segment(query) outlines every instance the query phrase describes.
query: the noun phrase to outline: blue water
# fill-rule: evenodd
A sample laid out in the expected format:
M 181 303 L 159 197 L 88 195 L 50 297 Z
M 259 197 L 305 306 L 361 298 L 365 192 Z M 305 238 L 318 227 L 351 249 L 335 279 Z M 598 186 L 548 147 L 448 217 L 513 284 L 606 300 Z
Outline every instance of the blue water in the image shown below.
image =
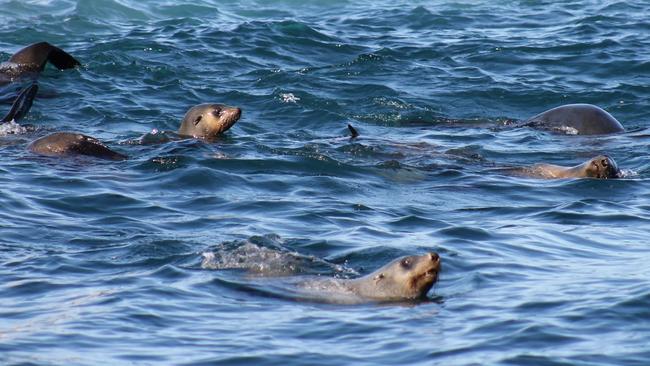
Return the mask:
M 650 163 L 650 13 L 644 1 L 519 2 L 311 1 L 0 0 L 0 62 L 27 44 L 46 40 L 72 53 L 84 67 L 60 72 L 49 65 L 39 80 L 40 92 L 24 124 L 35 125 L 36 131 L 0 136 L 0 364 L 71 365 L 121 364 L 390 365 L 650 365 Z M 441 255 L 443 271 L 425 303 L 340 305 L 297 301 L 250 287 L 241 271 L 202 267 L 202 254 L 249 242 L 294 252 L 332 265 L 315 267 L 314 272 L 335 276 L 334 265 L 363 275 L 397 256 L 435 251 Z M 570 136 L 503 126 L 564 103 L 597 103 L 624 124 L 628 132 L 607 136 Z M 176 130 L 187 108 L 208 101 L 242 107 L 243 117 L 227 134 L 213 143 L 191 140 L 145 145 L 137 143 L 150 130 Z M 38 136 L 66 129 L 95 136 L 131 158 L 123 162 L 38 157 L 25 149 Z M 608 153 L 627 174 L 620 180 L 573 179 L 550 181 L 499 174 L 497 168 L 547 162 L 572 166 L 600 153 Z M 359 128 L 361 139 L 346 139 L 348 122 Z

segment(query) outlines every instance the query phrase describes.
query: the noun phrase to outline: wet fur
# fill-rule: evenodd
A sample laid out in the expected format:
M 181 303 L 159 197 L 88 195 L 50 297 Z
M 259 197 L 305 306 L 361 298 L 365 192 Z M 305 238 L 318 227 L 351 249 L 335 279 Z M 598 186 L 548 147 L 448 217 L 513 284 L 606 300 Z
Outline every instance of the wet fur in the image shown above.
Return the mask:
M 181 125 L 178 131 L 179 135 L 189 136 L 197 138 L 202 138 L 211 139 L 223 133 L 229 129 L 238 121 L 241 116 L 241 109 L 218 104 L 200 104 L 189 109 L 182 120 Z
M 620 177 L 621 173 L 617 166 L 616 162 L 610 157 L 606 155 L 600 155 L 581 164 L 571 167 L 567 167 L 550 164 L 536 164 L 530 167 L 523 169 L 521 173 L 527 176 L 549 179 L 578 178 L 591 178 L 608 179 Z
M 424 298 L 433 285 L 437 280 L 440 269 L 440 257 L 435 253 L 429 253 L 424 255 L 404 257 L 395 260 L 368 275 L 355 279 L 314 279 L 307 282 L 309 288 L 318 288 L 324 291 L 333 293 L 340 292 L 341 288 L 345 288 L 352 294 L 361 298 L 380 301 L 416 300 Z M 411 261 L 407 268 L 403 265 L 404 261 Z
M 57 132 L 38 139 L 31 143 L 28 147 L 29 150 L 37 154 L 49 156 L 84 155 L 110 160 L 125 160 L 127 156 L 114 151 L 109 148 L 100 141 L 92 137 L 77 133 L 67 132 Z

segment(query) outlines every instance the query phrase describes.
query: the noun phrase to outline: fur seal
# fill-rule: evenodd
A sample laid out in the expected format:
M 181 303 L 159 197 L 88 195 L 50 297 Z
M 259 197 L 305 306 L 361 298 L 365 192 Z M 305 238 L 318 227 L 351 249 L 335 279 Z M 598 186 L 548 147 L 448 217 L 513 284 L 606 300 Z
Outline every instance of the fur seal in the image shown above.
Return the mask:
M 439 254 L 431 252 L 420 256 L 408 256 L 396 259 L 373 272 L 360 278 L 352 279 L 322 278 L 315 278 L 304 281 L 299 284 L 300 288 L 312 292 L 317 292 L 327 296 L 328 294 L 351 295 L 364 299 L 376 301 L 387 301 L 416 300 L 424 298 L 433 285 L 437 280 L 441 266 Z
M 221 104 L 199 104 L 189 109 L 186 113 L 182 121 L 178 134 L 198 138 L 211 139 L 231 128 L 238 120 L 241 116 L 241 109 L 239 108 L 226 106 Z
M 543 163 L 524 168 L 518 171 L 522 175 L 547 179 L 582 178 L 597 178 L 602 179 L 621 178 L 621 173 L 617 166 L 616 162 L 610 157 L 606 155 L 599 155 L 581 164 L 571 167 L 567 167 Z
M 271 288 L 280 289 L 275 292 L 278 296 L 312 301 L 336 303 L 358 303 L 370 301 L 398 301 L 423 299 L 437 280 L 441 265 L 439 255 L 433 252 L 417 256 L 407 256 L 396 259 L 367 275 L 352 279 L 314 275 L 295 275 L 314 272 L 317 267 L 334 271 L 340 274 L 359 274 L 355 271 L 317 258 L 275 248 L 269 248 L 250 243 L 246 243 L 236 248 L 228 249 L 224 246 L 214 252 L 203 253 L 202 268 L 217 269 L 245 269 L 249 280 L 260 279 L 252 284 L 260 284 L 263 290 Z
M 35 96 L 38 90 L 38 86 L 36 83 L 32 83 L 31 85 L 25 88 L 21 91 L 16 99 L 7 115 L 6 115 L 0 120 L 0 124 L 13 121 L 15 122 L 18 121 L 27 114 L 31 107 Z
M 597 106 L 589 104 L 571 104 L 559 106 L 541 113 L 523 122 L 520 126 L 527 126 L 536 128 L 552 130 L 569 134 L 590 135 L 615 133 L 624 131 L 624 127 L 610 114 L 601 108 Z
M 27 76 L 37 77 L 40 72 L 44 69 L 47 62 L 51 63 L 60 70 L 68 69 L 80 66 L 80 63 L 72 56 L 58 47 L 54 46 L 47 42 L 40 42 L 25 47 L 20 50 L 10 57 L 8 61 L 0 64 L 0 83 L 9 83 L 20 77 Z
M 100 141 L 92 137 L 77 133 L 69 132 L 56 132 L 33 141 L 28 147 L 29 150 L 37 154 L 49 156 L 82 155 L 91 156 L 103 159 L 112 160 L 126 160 L 127 156 L 111 150 Z

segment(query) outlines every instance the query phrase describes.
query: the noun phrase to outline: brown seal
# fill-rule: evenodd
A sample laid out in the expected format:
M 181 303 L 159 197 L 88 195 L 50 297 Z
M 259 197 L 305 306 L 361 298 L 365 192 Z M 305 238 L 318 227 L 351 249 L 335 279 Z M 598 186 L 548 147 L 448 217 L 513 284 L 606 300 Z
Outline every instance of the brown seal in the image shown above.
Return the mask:
M 116 152 L 110 149 L 100 141 L 92 137 L 77 133 L 69 132 L 57 132 L 38 139 L 32 142 L 28 147 L 29 150 L 40 155 L 52 156 L 81 155 L 91 156 L 103 159 L 112 160 L 125 160 L 127 156 Z
M 621 177 L 621 173 L 617 166 L 616 162 L 610 157 L 606 155 L 599 155 L 583 163 L 573 167 L 567 167 L 550 164 L 536 164 L 530 167 L 524 168 L 519 172 L 523 175 L 547 179 L 578 178 L 597 178 L 604 179 L 617 178 Z
M 601 108 L 597 106 L 589 104 L 571 104 L 559 106 L 541 113 L 523 122 L 520 126 L 526 126 L 543 129 L 546 129 L 569 134 L 587 135 L 615 133 L 624 131 L 623 126 L 610 114 Z
M 0 83 L 7 83 L 12 81 L 16 78 L 27 75 L 31 75 L 35 77 L 44 69 L 47 62 L 51 63 L 60 70 L 73 68 L 81 65 L 74 57 L 61 49 L 46 42 L 40 42 L 25 47 L 17 52 L 6 62 L 0 64 Z
M 231 128 L 237 122 L 241 115 L 241 109 L 239 108 L 226 106 L 221 104 L 201 104 L 193 107 L 188 110 L 183 119 L 178 134 L 198 138 L 212 139 Z
M 441 267 L 439 254 L 431 252 L 421 256 L 409 256 L 396 259 L 368 275 L 355 279 L 319 278 L 311 279 L 301 282 L 300 287 L 312 293 L 318 293 L 318 297 L 331 295 L 354 296 L 364 299 L 379 301 L 417 300 L 424 298 L 433 285 L 437 281 L 439 272 Z M 336 302 L 335 297 L 331 301 Z

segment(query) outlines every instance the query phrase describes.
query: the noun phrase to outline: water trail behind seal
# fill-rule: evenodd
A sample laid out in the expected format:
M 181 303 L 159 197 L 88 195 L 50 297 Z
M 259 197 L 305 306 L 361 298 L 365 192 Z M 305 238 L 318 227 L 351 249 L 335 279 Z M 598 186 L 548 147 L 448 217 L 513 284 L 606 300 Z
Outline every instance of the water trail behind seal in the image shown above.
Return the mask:
M 201 253 L 203 258 L 201 267 L 205 269 L 244 269 L 251 275 L 269 277 L 311 274 L 315 275 L 322 274 L 330 274 L 346 276 L 359 274 L 357 272 L 344 266 L 335 264 L 319 258 L 302 254 L 282 248 L 269 248 L 247 241 L 243 243 L 222 243 L 212 250 Z

